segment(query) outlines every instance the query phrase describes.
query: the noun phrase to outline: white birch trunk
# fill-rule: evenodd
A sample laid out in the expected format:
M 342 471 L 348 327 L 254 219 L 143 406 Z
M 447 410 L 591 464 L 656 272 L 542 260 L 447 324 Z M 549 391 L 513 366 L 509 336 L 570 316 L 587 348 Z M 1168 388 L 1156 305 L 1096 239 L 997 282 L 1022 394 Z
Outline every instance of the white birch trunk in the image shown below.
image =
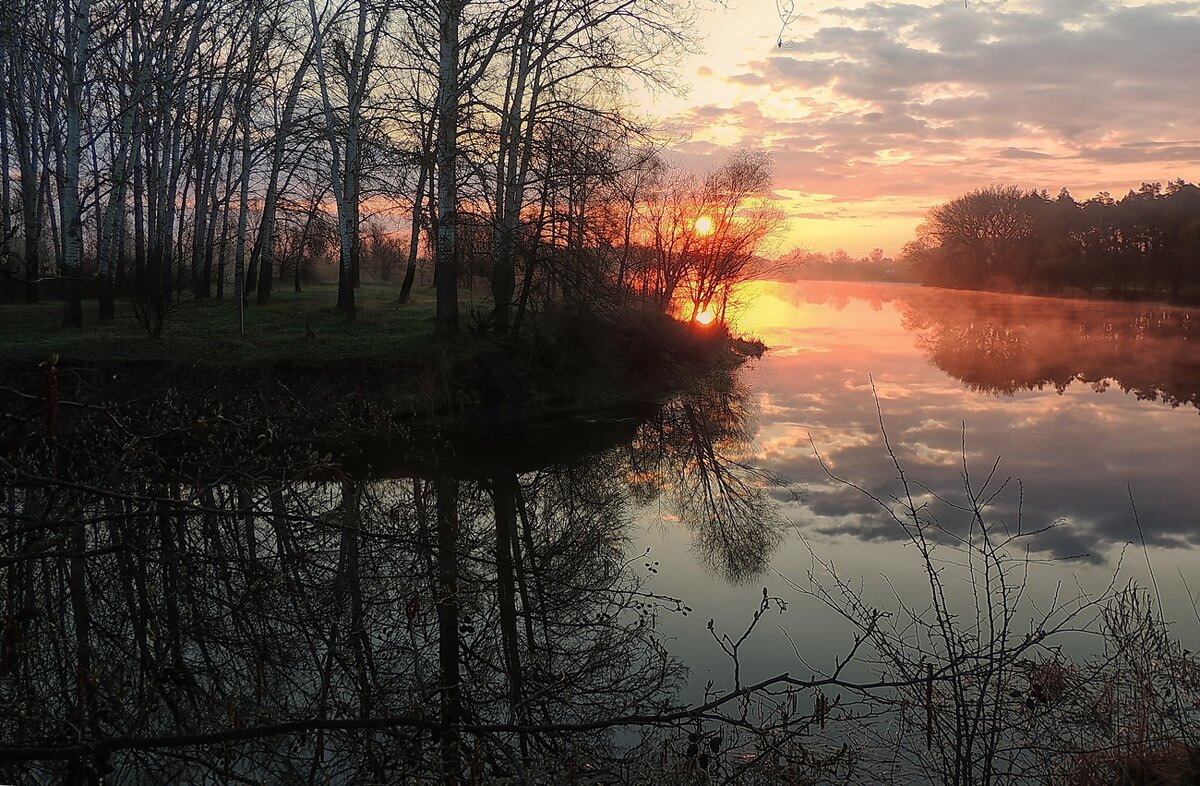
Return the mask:
M 82 103 L 86 82 L 86 72 L 91 29 L 90 14 L 91 0 L 78 0 L 73 16 L 64 13 L 64 21 L 71 19 L 71 29 L 66 36 L 69 71 L 66 94 L 66 120 L 65 178 L 62 193 L 62 209 L 65 286 L 64 291 L 64 326 L 78 328 L 82 326 L 82 305 L 79 279 L 82 271 L 82 218 L 79 191 Z

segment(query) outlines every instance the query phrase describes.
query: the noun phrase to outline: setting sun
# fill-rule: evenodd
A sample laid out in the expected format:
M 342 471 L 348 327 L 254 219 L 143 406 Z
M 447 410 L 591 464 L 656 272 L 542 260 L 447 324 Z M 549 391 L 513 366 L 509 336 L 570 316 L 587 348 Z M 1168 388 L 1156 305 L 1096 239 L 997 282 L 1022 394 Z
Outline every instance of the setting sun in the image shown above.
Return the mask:
M 707 309 L 698 313 L 695 318 L 695 321 L 703 325 L 709 325 L 715 320 L 715 314 L 710 310 Z
M 711 235 L 715 230 L 714 220 L 708 215 L 698 217 L 694 222 L 694 230 L 697 235 L 703 237 Z

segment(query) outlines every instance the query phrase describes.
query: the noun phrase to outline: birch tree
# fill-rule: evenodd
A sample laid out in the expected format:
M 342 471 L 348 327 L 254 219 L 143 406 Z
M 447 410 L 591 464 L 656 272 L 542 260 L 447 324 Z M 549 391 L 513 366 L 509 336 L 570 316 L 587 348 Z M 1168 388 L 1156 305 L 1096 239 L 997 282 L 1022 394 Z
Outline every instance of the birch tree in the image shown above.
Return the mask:
M 82 327 L 82 304 L 80 286 L 82 245 L 82 216 L 79 181 L 81 149 L 81 129 L 83 109 L 83 97 L 86 86 L 91 28 L 91 0 L 76 0 L 73 13 L 67 14 L 72 4 L 67 0 L 64 4 L 64 21 L 70 20 L 71 26 L 65 37 L 65 61 L 69 71 L 66 87 L 66 144 L 65 181 L 62 188 L 62 222 L 64 230 L 64 326 L 76 328 Z
M 340 246 L 338 300 L 337 306 L 351 322 L 355 319 L 354 273 L 357 268 L 360 245 L 359 213 L 360 209 L 360 150 L 363 113 L 369 82 L 379 49 L 379 45 L 390 9 L 388 0 L 384 0 L 371 24 L 371 8 L 366 2 L 357 2 L 355 12 L 356 28 L 343 72 L 346 105 L 345 132 L 339 137 L 337 120 L 331 97 L 332 74 L 325 56 L 326 34 L 349 9 L 348 2 L 334 9 L 327 20 L 319 15 L 314 0 L 308 0 L 315 50 L 315 59 L 327 140 L 331 151 L 331 180 L 338 216 Z
M 46 54 L 43 43 L 51 37 L 50 25 L 53 17 L 50 7 L 35 0 L 26 0 L 21 4 L 5 5 L 4 77 L 9 138 L 18 167 L 22 246 L 22 276 L 26 302 L 33 303 L 39 301 L 39 284 L 41 277 L 41 244 L 46 218 L 47 200 L 43 198 L 43 185 L 47 174 L 43 127 L 49 72 L 37 64 L 37 53 Z

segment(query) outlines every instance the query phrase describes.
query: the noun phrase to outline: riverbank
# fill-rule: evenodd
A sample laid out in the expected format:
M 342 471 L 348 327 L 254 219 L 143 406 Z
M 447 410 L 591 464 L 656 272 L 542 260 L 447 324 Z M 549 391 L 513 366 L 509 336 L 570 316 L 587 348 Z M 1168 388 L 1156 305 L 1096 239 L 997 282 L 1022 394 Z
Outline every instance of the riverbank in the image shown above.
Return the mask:
M 162 340 L 139 336 L 130 320 L 74 333 L 46 326 L 39 333 L 30 312 L 49 321 L 59 304 L 0 308 L 5 343 L 0 353 L 0 441 L 11 448 L 43 434 L 60 440 L 90 432 L 90 439 L 108 439 L 102 419 L 120 418 L 121 428 L 157 445 L 155 450 L 198 461 L 217 444 L 236 440 L 280 446 L 337 444 L 357 435 L 405 443 L 417 432 L 478 433 L 613 407 L 624 402 L 654 401 L 706 377 L 731 370 L 763 347 L 731 337 L 722 328 L 694 326 L 635 308 L 601 314 L 566 310 L 542 315 L 513 338 L 464 329 L 460 336 L 434 336 L 432 298 L 424 292 L 403 307 L 396 303 L 393 288 L 365 287 L 358 322 L 348 323 L 330 307 L 333 292 L 318 290 L 259 309 L 249 309 L 247 339 L 230 336 L 229 304 L 188 304 L 169 322 Z M 476 308 L 469 300 L 463 305 L 468 327 Z M 22 311 L 21 331 L 12 329 Z
M 9 366 L 15 361 L 42 361 L 54 353 L 64 362 L 147 362 L 192 363 L 225 367 L 257 365 L 274 362 L 301 362 L 314 364 L 343 359 L 397 359 L 420 355 L 433 331 L 434 298 L 431 290 L 416 288 L 407 304 L 398 303 L 398 287 L 385 284 L 366 284 L 357 291 L 358 319 L 351 324 L 335 309 L 336 285 L 316 284 L 301 293 L 280 292 L 265 306 L 250 305 L 245 311 L 245 337 L 239 337 L 233 299 L 184 302 L 165 316 L 161 340 L 148 338 L 129 301 L 117 301 L 116 320 L 100 324 L 93 311 L 88 313 L 83 330 L 62 328 L 62 304 L 58 301 L 0 306 L 0 365 Z M 468 289 L 463 298 L 464 314 L 478 307 Z

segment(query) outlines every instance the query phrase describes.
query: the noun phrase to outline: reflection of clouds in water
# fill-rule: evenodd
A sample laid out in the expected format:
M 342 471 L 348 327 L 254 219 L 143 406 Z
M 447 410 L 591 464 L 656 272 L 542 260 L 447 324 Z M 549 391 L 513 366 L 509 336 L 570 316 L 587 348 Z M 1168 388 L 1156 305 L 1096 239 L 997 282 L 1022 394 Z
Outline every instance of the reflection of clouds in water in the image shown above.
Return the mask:
M 760 412 L 766 416 L 773 416 L 782 414 L 786 414 L 787 410 L 774 404 L 770 392 L 764 392 L 760 395 L 759 402 Z
M 829 348 L 807 344 L 802 345 L 784 345 L 782 346 L 772 345 L 770 350 L 773 355 L 784 357 L 831 351 Z
M 760 448 L 756 457 L 757 463 L 772 463 L 785 460 L 794 454 L 797 448 L 801 448 L 801 439 L 790 435 L 777 438 L 763 439 L 760 443 Z M 807 439 L 802 443 L 807 447 Z
M 958 469 L 962 463 L 962 452 L 958 449 L 942 448 L 921 444 L 917 444 L 913 446 L 911 454 L 921 466 L 937 466 L 945 468 Z
M 1132 490 L 1148 543 L 1168 547 L 1200 546 L 1199 496 L 1188 469 L 1200 454 L 1200 422 L 1193 407 L 1162 404 L 1198 401 L 1200 366 L 1188 351 L 1194 321 L 1184 312 L 1158 307 L 1167 316 L 1144 317 L 1137 306 L 939 292 L 906 287 L 801 284 L 792 288 L 792 302 L 811 328 L 782 328 L 764 338 L 799 346 L 818 344 L 823 351 L 792 355 L 771 354 L 750 376 L 754 386 L 770 392 L 770 407 L 762 410 L 767 467 L 806 486 L 808 515 L 794 519 L 811 532 L 873 539 L 903 537 L 869 499 L 853 489 L 827 482 L 808 444 L 809 432 L 830 469 L 884 500 L 900 491 L 879 430 L 869 379 L 873 374 L 889 435 L 906 472 L 940 498 L 962 498 L 962 422 L 966 424 L 966 453 L 973 482 L 981 481 L 999 456 L 996 483 L 1012 476 L 1010 488 L 993 502 L 991 517 L 1015 527 L 1019 515 L 1026 530 L 1068 521 L 1037 539 L 1040 547 L 1058 555 L 1091 553 L 1096 560 L 1135 537 L 1127 484 Z M 983 344 L 967 350 L 947 344 L 948 336 L 1019 337 L 1019 353 Z M 965 519 L 942 507 L 946 525 Z M 869 291 L 873 304 L 853 299 L 853 292 Z M 1087 379 L 1115 379 L 1111 387 L 1090 383 Z

